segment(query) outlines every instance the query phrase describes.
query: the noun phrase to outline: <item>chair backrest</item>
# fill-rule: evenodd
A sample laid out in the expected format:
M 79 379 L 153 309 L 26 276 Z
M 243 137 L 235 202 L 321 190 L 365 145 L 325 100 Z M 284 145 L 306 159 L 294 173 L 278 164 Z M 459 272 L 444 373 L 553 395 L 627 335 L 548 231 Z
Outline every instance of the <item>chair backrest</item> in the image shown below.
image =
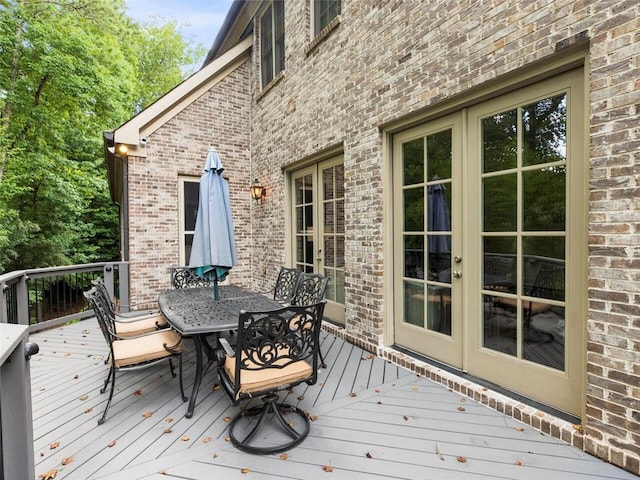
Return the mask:
M 242 311 L 239 316 L 239 320 L 235 353 L 235 385 L 229 389 L 236 391 L 229 392 L 233 398 L 237 398 L 243 379 L 243 372 L 271 369 L 282 369 L 296 362 L 303 360 L 313 367 L 310 376 L 297 380 L 295 384 L 305 381 L 310 384 L 316 383 L 317 378 L 320 332 L 324 308 L 326 300 L 312 305 L 300 306 L 290 306 L 271 311 Z M 293 386 L 295 383 L 287 382 L 280 386 Z
M 319 274 L 305 273 L 301 273 L 292 302 L 293 305 L 310 305 L 315 304 L 323 300 L 325 296 L 329 278 Z
M 83 292 L 84 295 L 93 309 L 99 325 L 107 343 L 111 346 L 112 341 L 116 339 L 115 316 L 108 302 L 100 292 L 98 287 L 94 286 L 90 290 Z
M 172 267 L 171 274 L 171 287 L 175 289 L 203 287 L 211 286 L 211 281 L 202 278 L 196 274 L 193 270 L 188 267 Z
M 108 291 L 103 279 L 101 278 L 97 278 L 91 281 L 92 285 L 96 288 L 96 294 L 100 295 L 105 303 L 110 309 L 114 314 L 117 308 L 115 304 L 112 298 Z
M 278 302 L 284 304 L 292 304 L 293 299 L 300 276 L 302 272 L 296 268 L 281 267 L 280 271 L 276 280 L 273 298 Z

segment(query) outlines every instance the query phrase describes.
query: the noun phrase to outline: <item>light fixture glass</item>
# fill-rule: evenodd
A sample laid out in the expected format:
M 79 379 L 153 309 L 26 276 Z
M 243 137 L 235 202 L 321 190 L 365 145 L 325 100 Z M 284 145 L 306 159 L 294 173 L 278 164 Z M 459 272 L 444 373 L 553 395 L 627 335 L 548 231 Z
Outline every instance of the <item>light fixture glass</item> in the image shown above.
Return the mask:
M 251 186 L 251 194 L 253 199 L 256 200 L 256 204 L 261 204 L 266 198 L 266 187 L 262 186 L 258 179 L 256 178 Z
M 128 153 L 128 147 L 124 144 L 120 144 L 117 149 L 118 153 L 122 155 L 127 155 Z

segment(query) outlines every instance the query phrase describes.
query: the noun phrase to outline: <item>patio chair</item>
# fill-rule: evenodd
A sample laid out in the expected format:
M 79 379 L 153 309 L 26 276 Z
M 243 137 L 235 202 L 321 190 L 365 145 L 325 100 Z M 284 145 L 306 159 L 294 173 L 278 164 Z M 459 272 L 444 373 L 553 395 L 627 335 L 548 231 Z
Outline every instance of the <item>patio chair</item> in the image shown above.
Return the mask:
M 326 277 L 320 274 L 306 273 L 301 273 L 296 288 L 291 305 L 309 305 L 317 303 L 324 300 L 329 280 L 329 277 Z M 321 364 L 321 368 L 326 368 L 326 363 L 320 349 L 319 353 Z
M 292 304 L 293 298 L 302 272 L 296 268 L 288 268 L 283 266 L 280 270 L 274 287 L 273 296 L 274 300 L 284 305 L 288 305 Z
M 213 285 L 210 280 L 204 279 L 197 275 L 191 268 L 184 266 L 172 267 L 171 272 L 171 287 L 175 289 L 189 288 L 206 287 Z
M 113 316 L 116 334 L 123 337 L 139 335 L 168 327 L 168 323 L 159 311 L 149 310 L 138 312 L 116 313 L 116 306 L 110 295 L 102 278 L 98 278 L 91 282 L 96 289 L 96 294 L 101 296 L 103 302 L 106 308 L 108 308 Z
M 104 423 L 115 391 L 116 372 L 145 368 L 156 364 L 164 360 L 168 360 L 172 376 L 176 376 L 173 365 L 172 359 L 177 358 L 179 362 L 179 380 L 182 399 L 186 402 L 182 379 L 182 337 L 174 330 L 169 328 L 148 333 L 133 337 L 126 337 L 120 336 L 116 333 L 115 320 L 113 313 L 96 287 L 84 292 L 84 294 L 92 307 L 109 348 L 110 365 L 109 372 L 100 393 L 104 393 L 111 382 L 110 394 L 102 416 L 98 421 L 99 426 Z
M 306 412 L 295 406 L 279 403 L 278 391 L 290 389 L 301 383 L 315 384 L 317 379 L 319 344 L 319 336 L 325 301 L 310 305 L 285 307 L 274 311 L 252 312 L 242 311 L 239 315 L 237 342 L 234 350 L 225 338 L 220 339 L 221 347 L 218 351 L 218 371 L 222 388 L 233 405 L 237 406 L 242 402 L 259 397 L 264 404 L 240 411 L 230 422 L 229 435 L 231 442 L 236 448 L 249 453 L 262 454 L 278 453 L 289 449 L 303 441 L 310 431 L 310 422 Z M 266 429 L 274 424 L 278 429 Z

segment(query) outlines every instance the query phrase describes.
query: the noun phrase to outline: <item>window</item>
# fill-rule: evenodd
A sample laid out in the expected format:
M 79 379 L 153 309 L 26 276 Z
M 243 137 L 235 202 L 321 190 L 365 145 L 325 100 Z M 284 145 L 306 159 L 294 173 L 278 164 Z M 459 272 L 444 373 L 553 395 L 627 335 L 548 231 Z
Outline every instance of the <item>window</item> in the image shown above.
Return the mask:
M 341 13 L 341 0 L 314 0 L 314 35 L 318 35 L 331 21 Z
M 189 261 L 194 234 L 196 220 L 199 202 L 199 183 L 200 179 L 197 177 L 181 177 L 179 181 L 179 259 L 180 265 L 186 265 Z
M 284 68 L 284 0 L 274 0 L 269 6 L 263 15 L 260 20 L 260 41 L 261 63 L 262 86 L 263 88 L 271 82 Z

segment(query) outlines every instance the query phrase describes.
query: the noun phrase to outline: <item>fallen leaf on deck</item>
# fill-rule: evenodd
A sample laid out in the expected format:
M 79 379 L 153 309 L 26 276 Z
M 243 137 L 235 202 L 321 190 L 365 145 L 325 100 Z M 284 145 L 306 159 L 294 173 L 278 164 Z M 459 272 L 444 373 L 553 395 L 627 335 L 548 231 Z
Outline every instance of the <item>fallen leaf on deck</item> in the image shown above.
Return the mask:
M 518 460 L 514 462 L 514 465 L 521 466 L 524 464 L 520 461 Z
M 59 445 L 59 441 L 57 441 L 50 444 L 50 449 L 56 449 Z
M 352 392 L 348 395 L 351 397 L 356 397 L 357 395 L 356 393 Z
M 170 428 L 166 428 L 168 429 L 164 429 L 163 433 L 168 434 L 168 433 L 172 433 L 172 429 Z
M 173 418 L 169 417 L 170 418 L 165 419 L 166 424 L 167 423 L 171 423 L 173 422 Z
M 373 458 L 371 454 L 368 452 L 365 454 L 366 457 L 370 459 Z
M 206 437 L 203 439 L 203 443 L 208 443 L 212 441 L 212 438 L 210 437 Z
M 216 391 L 220 389 L 221 388 L 219 384 L 218 385 L 217 383 L 213 385 L 213 390 Z
M 246 474 L 250 472 L 251 471 L 247 468 L 243 468 L 242 470 L 241 468 L 241 473 L 244 474 Z
M 288 457 L 287 453 L 283 453 L 280 455 L 280 459 L 282 460 L 286 460 Z
M 463 403 L 467 401 L 466 400 L 465 398 L 461 398 L 460 401 L 461 402 Z
M 377 388 L 373 391 L 376 393 L 381 393 L 381 389 L 379 388 Z
M 44 457 L 45 455 L 44 451 L 43 453 L 42 451 L 40 454 L 41 457 Z
M 39 477 L 40 479 L 45 480 L 51 480 L 56 478 L 57 473 L 58 473 L 56 469 L 52 469 L 44 474 L 40 474 Z
M 466 458 L 462 456 L 459 456 L 455 459 L 459 462 L 462 463 L 466 463 L 467 461 L 467 459 Z
M 409 419 L 410 418 L 406 415 L 402 417 L 405 419 L 403 420 L 408 421 Z
M 541 412 L 537 412 L 536 414 L 537 416 L 542 418 L 543 417 L 545 416 L 545 413 Z
M 219 454 L 218 456 L 218 453 L 214 453 L 213 456 L 213 458 L 218 458 Z
M 382 405 L 382 402 L 380 401 L 377 402 L 378 405 Z
M 304 400 L 304 397 L 305 396 L 301 395 L 296 398 L 300 401 Z
M 142 394 L 142 390 L 139 389 L 133 392 L 134 397 L 135 396 L 141 396 Z
M 152 417 L 153 413 L 151 412 L 145 412 L 143 415 L 144 418 L 148 418 Z
M 74 379 L 78 379 L 79 377 L 79 375 L 77 374 L 72 378 Z
M 110 448 L 116 445 L 116 441 L 114 440 L 115 441 L 111 441 L 107 446 Z
M 63 459 L 61 463 L 63 465 L 67 465 L 71 463 L 72 463 L 73 459 L 72 457 L 67 457 Z
M 459 411 L 466 411 L 466 409 L 464 407 L 460 406 L 456 409 Z
M 322 467 L 323 471 L 328 472 L 333 472 L 333 467 L 329 465 L 325 465 L 323 466 Z
M 84 412 L 84 413 L 88 413 L 92 412 L 93 408 L 92 407 L 88 407 Z
M 85 396 L 82 396 L 78 399 L 81 401 L 85 401 L 89 398 L 88 395 L 83 395 Z
M 231 440 L 229 436 L 225 437 L 225 442 L 231 442 Z
M 524 428 L 522 427 L 515 427 L 515 430 L 519 432 L 525 431 L 524 430 Z
M 65 357 L 67 357 L 71 356 L 71 353 L 67 353 L 66 352 Z
M 225 422 L 229 422 L 231 421 L 231 417 L 227 416 L 223 418 L 224 423 Z
M 417 386 L 413 386 L 412 389 L 413 391 L 417 391 L 418 389 L 418 387 Z
M 436 454 L 440 460 L 444 461 L 445 459 L 444 457 L 439 450 L 438 444 L 436 442 L 435 449 Z
M 313 422 L 317 421 L 318 420 L 318 416 L 314 415 L 310 415 L 312 416 L 309 416 L 309 420 Z
M 582 425 L 578 424 L 574 424 L 573 426 L 574 430 L 581 432 L 582 432 L 583 428 L 582 430 Z
M 190 440 L 189 436 L 185 435 L 181 437 L 181 439 L 184 443 L 185 442 Z

